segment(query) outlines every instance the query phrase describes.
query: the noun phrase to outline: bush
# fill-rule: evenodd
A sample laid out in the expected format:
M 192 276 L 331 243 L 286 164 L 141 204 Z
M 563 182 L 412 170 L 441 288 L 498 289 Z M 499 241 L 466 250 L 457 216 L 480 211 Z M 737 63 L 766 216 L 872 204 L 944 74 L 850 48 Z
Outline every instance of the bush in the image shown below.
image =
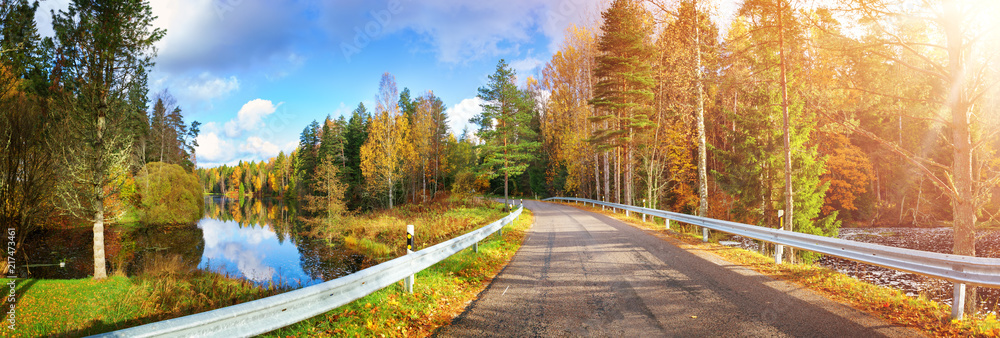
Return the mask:
M 202 187 L 197 176 L 184 170 L 181 166 L 174 164 L 167 164 L 159 162 L 150 162 L 136 175 L 136 187 L 138 191 L 137 206 L 140 221 L 145 224 L 182 224 L 195 222 L 203 216 L 204 210 L 204 200 L 202 194 Z

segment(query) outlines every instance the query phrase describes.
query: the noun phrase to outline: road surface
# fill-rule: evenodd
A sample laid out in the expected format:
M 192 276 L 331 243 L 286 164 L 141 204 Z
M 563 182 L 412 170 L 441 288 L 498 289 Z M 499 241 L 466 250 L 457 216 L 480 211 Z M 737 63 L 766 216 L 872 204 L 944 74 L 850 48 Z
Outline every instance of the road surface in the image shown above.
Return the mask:
M 725 261 L 710 253 L 687 251 L 648 233 L 608 217 L 557 204 L 526 201 L 526 207 L 535 212 L 535 224 L 529 232 L 523 245 L 510 263 L 481 295 L 451 325 L 438 332 L 440 336 L 480 337 L 485 336 L 603 336 L 626 337 L 655 336 L 848 337 L 915 336 L 918 332 L 895 326 L 791 284 L 779 281 Z

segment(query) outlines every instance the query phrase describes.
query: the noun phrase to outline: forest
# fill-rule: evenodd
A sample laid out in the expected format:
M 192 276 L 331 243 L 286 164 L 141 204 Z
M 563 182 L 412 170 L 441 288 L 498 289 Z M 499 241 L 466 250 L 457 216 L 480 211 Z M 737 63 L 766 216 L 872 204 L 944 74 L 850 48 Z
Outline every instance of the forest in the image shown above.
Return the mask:
M 478 92 L 483 112 L 471 120 L 477 130 L 449 131 L 445 103 L 430 90 L 415 94 L 398 86 L 392 74 L 383 74 L 372 108 L 360 103 L 349 116 L 321 116 L 303 128 L 297 149 L 264 161 L 243 161 L 231 166 L 198 169 L 194 150 L 199 124 L 184 125 L 179 104 L 165 91 L 148 98 L 146 79 L 154 53 L 150 46 L 166 33 L 151 25 L 148 3 L 130 1 L 114 2 L 115 9 L 79 0 L 55 20 L 56 38 L 39 39 L 32 18 L 37 5 L 24 0 L 3 3 L 2 183 L 3 223 L 23 224 L 20 233 L 70 216 L 102 224 L 133 192 L 146 162 L 174 163 L 198 176 L 205 192 L 243 198 L 279 198 L 299 205 L 306 213 L 326 218 L 432 200 L 446 194 L 490 194 L 525 197 L 575 196 L 674 211 L 777 228 L 781 212 L 788 230 L 834 237 L 841 226 L 954 226 L 956 254 L 975 255 L 975 229 L 997 226 L 998 132 L 1000 128 L 1000 33 L 991 13 L 1000 12 L 995 1 L 844 0 L 836 1 L 745 0 L 729 18 L 721 18 L 718 1 L 612 0 L 596 22 L 568 25 L 563 43 L 536 74 L 517 74 L 504 59 Z

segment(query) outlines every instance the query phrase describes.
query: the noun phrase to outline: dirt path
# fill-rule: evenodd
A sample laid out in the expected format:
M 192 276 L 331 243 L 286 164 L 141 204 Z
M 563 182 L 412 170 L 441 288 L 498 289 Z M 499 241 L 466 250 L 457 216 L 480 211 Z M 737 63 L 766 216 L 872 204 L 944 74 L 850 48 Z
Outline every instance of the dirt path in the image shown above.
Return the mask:
M 441 330 L 441 336 L 731 336 L 915 336 L 916 332 L 899 328 L 790 284 L 778 281 L 724 261 L 710 253 L 686 251 L 640 230 L 604 216 L 557 204 L 526 201 L 526 206 L 534 212 L 536 221 L 523 245 L 510 264 L 452 325 Z

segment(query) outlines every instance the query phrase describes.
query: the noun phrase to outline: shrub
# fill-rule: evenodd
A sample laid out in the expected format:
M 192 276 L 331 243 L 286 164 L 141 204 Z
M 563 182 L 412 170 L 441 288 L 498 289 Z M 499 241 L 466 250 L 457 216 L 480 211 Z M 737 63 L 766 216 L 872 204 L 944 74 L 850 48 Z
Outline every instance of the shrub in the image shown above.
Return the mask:
M 202 188 L 198 178 L 195 174 L 186 172 L 181 166 L 174 164 L 167 164 L 159 162 L 150 162 L 136 177 L 136 187 L 138 191 L 137 203 L 136 207 L 139 211 L 141 222 L 145 224 L 177 224 L 192 223 L 200 219 L 204 212 L 204 200 L 202 194 Z

